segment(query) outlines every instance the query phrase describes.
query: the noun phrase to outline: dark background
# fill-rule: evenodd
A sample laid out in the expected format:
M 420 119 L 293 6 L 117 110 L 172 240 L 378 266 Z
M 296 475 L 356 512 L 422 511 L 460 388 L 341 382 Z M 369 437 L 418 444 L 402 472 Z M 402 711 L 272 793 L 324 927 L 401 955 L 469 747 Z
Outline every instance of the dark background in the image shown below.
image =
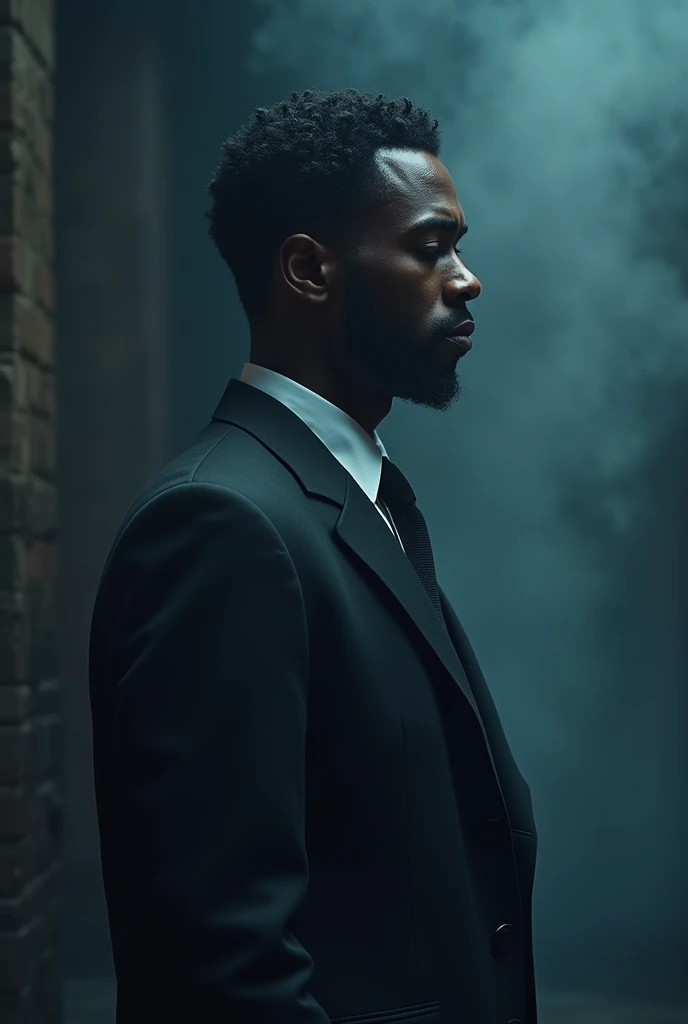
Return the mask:
M 531 785 L 541 839 L 535 895 L 536 962 L 541 990 L 679 1005 L 688 998 L 688 952 L 685 945 L 688 758 L 686 539 L 688 412 L 688 138 L 688 7 L 670 2 L 497 2 L 280 0 L 95 4 L 65 0 L 57 5 L 56 141 L 58 461 L 60 501 L 60 672 L 66 694 L 65 883 L 61 956 L 66 979 L 112 979 L 93 797 L 86 660 L 91 604 L 107 550 L 128 503 L 147 478 L 206 424 L 230 376 L 239 376 L 248 354 L 248 332 L 230 276 L 206 235 L 207 184 L 223 141 L 259 106 L 288 96 L 293 89 L 354 87 L 407 96 L 431 109 L 444 131 L 442 158 L 451 172 L 471 230 L 462 244 L 466 262 L 482 281 L 474 349 L 461 366 L 465 395 L 443 416 L 398 402 L 378 432 L 411 480 L 429 524 L 439 577 L 473 641 L 521 768 Z

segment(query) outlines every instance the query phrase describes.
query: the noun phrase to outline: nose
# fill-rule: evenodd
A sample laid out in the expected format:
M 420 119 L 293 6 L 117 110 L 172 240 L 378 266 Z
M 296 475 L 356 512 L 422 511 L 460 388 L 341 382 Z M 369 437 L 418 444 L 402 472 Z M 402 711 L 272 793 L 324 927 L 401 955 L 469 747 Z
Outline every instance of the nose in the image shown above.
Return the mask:
M 443 297 L 446 304 L 452 306 L 477 298 L 481 294 L 482 287 L 478 278 L 462 265 L 459 273 L 450 280 L 445 283 L 443 290 Z

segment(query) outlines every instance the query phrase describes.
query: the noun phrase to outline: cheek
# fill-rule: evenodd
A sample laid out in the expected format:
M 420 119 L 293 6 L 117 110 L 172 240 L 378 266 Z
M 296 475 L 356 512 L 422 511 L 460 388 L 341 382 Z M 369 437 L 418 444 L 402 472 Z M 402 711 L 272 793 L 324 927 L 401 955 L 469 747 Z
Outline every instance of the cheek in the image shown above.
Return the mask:
M 421 317 L 432 309 L 433 303 L 432 288 L 429 280 L 419 275 L 417 269 L 413 269 L 397 264 L 390 272 L 380 279 L 380 292 L 385 295 L 391 308 L 402 310 L 415 318 Z
M 351 304 L 361 308 L 365 307 L 379 320 L 412 334 L 427 331 L 428 322 L 433 319 L 438 298 L 438 290 L 429 273 L 420 273 L 417 261 L 410 256 L 378 252 L 359 262 L 355 272 L 349 279 L 347 290 Z

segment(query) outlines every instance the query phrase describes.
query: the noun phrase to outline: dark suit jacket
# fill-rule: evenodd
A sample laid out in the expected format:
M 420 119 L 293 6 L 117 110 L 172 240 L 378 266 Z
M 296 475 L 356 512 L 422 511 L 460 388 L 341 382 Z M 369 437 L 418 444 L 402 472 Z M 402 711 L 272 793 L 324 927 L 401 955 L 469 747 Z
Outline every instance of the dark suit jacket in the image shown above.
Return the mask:
M 442 604 L 450 635 L 446 634 L 412 566 L 369 499 L 309 427 L 275 398 L 232 378 L 213 418 L 196 443 L 164 468 L 134 500 L 113 544 L 97 594 L 91 630 L 90 677 L 95 779 L 103 871 L 118 989 L 117 1024 L 324 1024 L 329 1020 L 359 1024 L 536 1024 L 531 931 L 531 897 L 537 844 L 530 792 L 510 753 L 493 701 L 464 632 L 443 592 Z

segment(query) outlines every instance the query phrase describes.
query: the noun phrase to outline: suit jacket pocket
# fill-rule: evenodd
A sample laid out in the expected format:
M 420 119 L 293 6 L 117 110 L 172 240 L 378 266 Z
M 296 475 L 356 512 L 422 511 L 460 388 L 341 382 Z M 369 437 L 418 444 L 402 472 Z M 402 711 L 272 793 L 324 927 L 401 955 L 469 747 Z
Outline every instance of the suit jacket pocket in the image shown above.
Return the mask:
M 431 1001 L 425 1003 L 417 1004 L 395 1009 L 378 1011 L 368 1014 L 359 1014 L 350 1016 L 331 1018 L 331 1024 L 407 1024 L 440 1024 L 440 1010 L 438 1001 Z

